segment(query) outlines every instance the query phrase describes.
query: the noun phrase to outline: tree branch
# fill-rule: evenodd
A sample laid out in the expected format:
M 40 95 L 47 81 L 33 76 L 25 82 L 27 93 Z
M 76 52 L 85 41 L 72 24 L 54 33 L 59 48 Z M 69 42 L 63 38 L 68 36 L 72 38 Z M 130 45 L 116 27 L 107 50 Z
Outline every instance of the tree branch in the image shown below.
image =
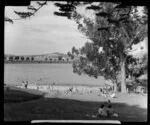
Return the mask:
M 25 17 L 15 18 L 16 19 L 11 19 L 13 23 L 14 20 L 19 20 L 24 19 L 28 17 L 34 16 L 35 14 L 36 13 L 45 5 L 47 4 L 47 0 L 46 2 L 39 4 L 38 2 L 39 7 L 37 9 L 35 8 L 33 13 L 30 12 L 30 15 Z M 7 21 L 9 20 L 6 20 L 6 16 L 5 19 L 5 21 Z M 16 14 L 16 11 L 15 12 Z M 29 13 L 29 12 L 28 11 L 28 13 Z
M 146 26 L 143 28 L 143 27 L 137 32 L 135 36 L 134 36 L 126 47 L 126 49 L 130 48 L 134 42 L 136 38 L 137 38 L 140 33 L 141 35 L 142 30 L 144 32 L 143 30 L 147 30 L 145 29 L 144 29 Z

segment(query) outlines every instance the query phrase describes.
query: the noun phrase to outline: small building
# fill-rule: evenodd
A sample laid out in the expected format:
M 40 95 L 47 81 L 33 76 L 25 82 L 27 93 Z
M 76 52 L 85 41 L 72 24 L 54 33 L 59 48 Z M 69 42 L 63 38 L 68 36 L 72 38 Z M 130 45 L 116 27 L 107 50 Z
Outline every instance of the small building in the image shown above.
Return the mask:
M 144 93 L 145 89 L 145 87 L 139 85 L 139 86 L 136 87 L 135 90 L 136 93 Z

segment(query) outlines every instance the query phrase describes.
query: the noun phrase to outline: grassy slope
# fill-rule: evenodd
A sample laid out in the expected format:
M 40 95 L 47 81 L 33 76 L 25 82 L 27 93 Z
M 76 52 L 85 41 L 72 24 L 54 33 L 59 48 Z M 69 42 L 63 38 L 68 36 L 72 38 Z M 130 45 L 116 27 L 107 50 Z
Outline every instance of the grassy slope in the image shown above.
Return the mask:
M 13 90 L 10 91 L 10 90 L 4 93 L 4 102 L 7 103 L 12 103 L 19 102 L 28 101 L 31 100 L 38 99 L 42 96 L 38 95 L 30 94 L 25 92 Z
M 30 93 L 19 92 L 19 90 L 11 90 L 7 91 L 4 91 L 5 100 L 4 107 L 4 120 L 7 121 L 22 121 L 39 120 L 43 119 L 44 120 L 48 119 L 63 120 L 84 120 L 93 119 L 95 118 L 90 118 L 85 115 L 87 114 L 94 114 L 96 113 L 99 106 L 102 102 L 101 103 L 97 102 L 86 102 L 66 99 L 46 98 L 41 98 L 40 99 L 41 95 L 29 94 Z M 145 109 L 140 108 L 137 106 L 130 106 L 124 103 L 113 103 L 113 108 L 114 106 L 115 111 L 119 113 L 119 118 L 116 118 L 122 121 L 146 121 L 147 115 L 147 110 Z M 21 101 L 22 99 L 22 102 L 17 103 L 12 103 L 12 102 L 17 102 L 14 100 L 17 100 Z M 105 118 L 96 118 L 99 119 L 107 119 Z M 10 99 L 11 103 L 8 103 L 9 102 Z M 24 100 L 28 100 L 29 101 L 24 101 Z M 35 100 L 32 100 L 30 99 L 34 99 Z M 35 98 L 35 96 L 36 97 L 36 101 Z

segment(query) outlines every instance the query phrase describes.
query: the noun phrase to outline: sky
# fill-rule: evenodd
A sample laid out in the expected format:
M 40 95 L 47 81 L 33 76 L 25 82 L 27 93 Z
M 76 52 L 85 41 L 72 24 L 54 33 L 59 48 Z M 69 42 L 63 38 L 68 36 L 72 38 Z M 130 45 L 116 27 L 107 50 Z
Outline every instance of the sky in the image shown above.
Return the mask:
M 10 22 L 5 22 L 5 29 L 4 46 L 5 54 L 26 55 L 46 54 L 55 52 L 66 53 L 71 50 L 71 49 L 74 45 L 77 49 L 81 47 L 87 42 L 87 38 L 81 33 L 77 30 L 77 25 L 75 22 L 64 17 L 54 16 L 53 12 L 59 9 L 50 2 L 47 3 L 49 4 L 39 10 L 36 14 L 29 19 L 24 20 L 16 20 L 15 19 L 14 24 L 8 23 Z M 8 6 L 6 7 L 5 8 L 5 16 L 13 19 L 20 18 L 14 12 L 14 10 L 18 11 L 22 11 L 21 12 L 26 10 L 26 7 L 22 7 Z
M 43 7 L 33 16 L 29 19 L 15 20 L 13 24 L 9 23 L 10 22 L 5 22 L 5 28 L 4 35 L 5 33 L 4 42 L 4 46 L 5 54 L 26 55 L 34 55 L 51 53 L 58 52 L 62 53 L 66 53 L 72 50 L 70 49 L 74 46 L 77 48 L 81 48 L 85 43 L 85 42 L 89 41 L 82 33 L 78 31 L 77 26 L 77 24 L 72 20 L 70 20 L 64 17 L 56 16 L 52 13 L 58 10 L 58 7 L 56 7 L 51 3 L 53 2 L 48 2 L 48 5 L 47 5 Z M 19 11 L 27 11 L 26 7 L 22 7 L 9 6 L 5 7 L 5 16 L 14 19 L 20 18 L 14 13 L 14 10 Z M 94 19 L 93 12 L 89 11 L 82 11 L 85 10 L 82 6 L 78 8 L 77 12 L 92 19 Z M 35 1 L 30 3 L 36 7 Z M 93 4 L 97 4 L 96 2 Z M 140 7 L 139 10 L 141 9 Z

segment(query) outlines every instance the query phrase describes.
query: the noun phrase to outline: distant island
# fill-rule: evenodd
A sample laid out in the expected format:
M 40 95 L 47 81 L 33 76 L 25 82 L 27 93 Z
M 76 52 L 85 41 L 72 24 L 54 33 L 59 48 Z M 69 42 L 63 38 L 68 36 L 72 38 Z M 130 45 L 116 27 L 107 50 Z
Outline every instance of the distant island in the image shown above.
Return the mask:
M 74 60 L 72 59 L 66 54 L 61 53 L 57 52 L 53 53 L 46 54 L 36 55 L 16 55 L 8 54 L 4 55 L 4 63 L 70 63 Z

